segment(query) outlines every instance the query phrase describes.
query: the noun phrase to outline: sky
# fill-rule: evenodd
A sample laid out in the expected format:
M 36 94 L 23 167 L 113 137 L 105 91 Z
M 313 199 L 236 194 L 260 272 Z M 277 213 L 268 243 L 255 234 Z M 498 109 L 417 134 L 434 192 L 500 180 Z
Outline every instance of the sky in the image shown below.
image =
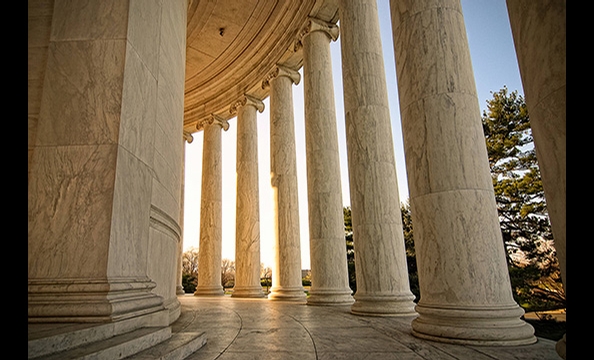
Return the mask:
M 523 96 L 523 91 L 506 8 L 505 0 L 461 0 L 481 113 L 486 109 L 486 101 L 492 97 L 491 92 L 496 92 L 505 86 L 511 91 L 517 90 Z M 402 137 L 389 5 L 389 0 L 377 0 L 393 136 L 400 202 L 408 200 L 408 188 Z M 268 266 L 273 265 L 272 193 L 270 183 L 269 98 L 264 101 L 265 110 L 258 114 L 258 141 L 261 262 Z M 189 247 L 199 247 L 199 231 L 203 132 L 193 133 L 194 141 L 186 146 L 183 243 L 185 252 Z M 235 260 L 236 152 L 236 118 L 229 120 L 229 131 L 222 132 L 223 202 L 223 242 L 222 257 Z M 297 161 L 302 269 L 310 269 L 305 146 L 303 86 L 303 81 L 293 88 L 294 111 Z M 350 206 L 342 85 L 340 39 L 330 44 L 332 61 L 343 195 L 343 206 Z

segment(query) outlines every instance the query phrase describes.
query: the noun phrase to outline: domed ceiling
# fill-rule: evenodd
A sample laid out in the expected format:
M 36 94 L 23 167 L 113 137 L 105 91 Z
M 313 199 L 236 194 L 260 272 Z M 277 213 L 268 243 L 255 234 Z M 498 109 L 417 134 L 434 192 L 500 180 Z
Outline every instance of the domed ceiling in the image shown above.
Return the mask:
M 213 113 L 227 119 L 234 116 L 229 111 L 229 107 L 245 93 L 260 99 L 265 99 L 268 95 L 268 89 L 262 89 L 261 82 L 277 63 L 296 69 L 300 68 L 302 64 L 301 50 L 293 51 L 297 34 L 306 21 L 308 16 L 313 16 L 328 22 L 336 23 L 338 16 L 338 0 L 189 0 L 187 21 L 186 68 L 184 115 L 184 130 L 191 133 L 196 131 L 196 123 Z

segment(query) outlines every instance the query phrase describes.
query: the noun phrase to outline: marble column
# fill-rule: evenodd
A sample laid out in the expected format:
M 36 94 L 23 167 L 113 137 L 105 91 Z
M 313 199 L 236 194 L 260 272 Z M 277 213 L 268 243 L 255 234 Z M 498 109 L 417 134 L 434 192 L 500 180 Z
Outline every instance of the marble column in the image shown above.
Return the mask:
M 566 1 L 536 1 L 508 0 L 507 5 L 511 28 L 515 46 L 535 147 L 541 173 L 549 217 L 551 225 L 564 288 L 566 293 L 566 29 Z M 565 335 L 556 348 L 560 355 L 565 359 Z
M 416 309 L 419 315 L 412 323 L 413 334 L 418 337 L 447 343 L 502 346 L 528 344 L 536 341 L 532 327 L 520 319 L 524 312 L 513 299 L 488 161 L 485 139 L 482 129 L 479 107 L 460 0 L 391 0 L 390 4 L 400 105 L 408 178 L 421 297 Z
M 267 297 L 271 300 L 277 300 L 305 302 L 306 298 L 302 284 L 301 267 L 298 192 L 296 166 L 296 158 L 294 120 L 292 96 L 292 85 L 300 82 L 300 76 L 297 71 L 280 66 L 276 66 L 263 82 L 263 88 L 270 87 L 270 142 L 271 164 L 271 183 L 273 195 L 274 250 L 275 254 L 272 278 L 271 294 Z
M 182 172 L 181 178 L 182 184 L 181 184 L 180 207 L 180 220 L 181 238 L 178 243 L 177 264 L 177 272 L 176 291 L 176 295 L 185 295 L 185 293 L 182 282 L 183 276 L 183 239 L 184 217 L 184 205 L 185 183 L 185 170 L 186 148 L 186 143 L 193 143 L 193 136 L 189 132 L 183 131 L 183 141 L 184 147 L 183 151 Z
M 345 241 L 340 166 L 330 51 L 330 40 L 335 41 L 338 37 L 339 31 L 337 26 L 311 17 L 302 30 L 298 41 L 303 47 L 303 61 L 307 171 L 310 244 L 311 274 L 312 283 L 307 305 L 341 305 L 353 303 L 352 291 L 349 286 L 347 261 Z
M 375 0 L 354 1 L 344 0 L 339 2 L 340 6 L 341 39 L 347 145 L 357 285 L 356 300 L 351 309 L 352 313 L 362 315 L 393 316 L 405 316 L 414 315 L 414 296 L 410 291 L 408 277 L 393 143 L 377 8 Z
M 201 201 L 199 250 L 198 273 L 198 284 L 194 295 L 224 295 L 224 290 L 221 283 L 222 241 L 222 169 L 221 129 L 227 130 L 229 126 L 227 121 L 214 114 L 196 127 L 201 126 L 204 130 Z
M 30 87 L 29 98 L 30 161 L 28 191 L 28 322 L 68 323 L 111 322 L 115 330 L 125 328 L 130 332 L 137 326 L 167 326 L 179 314 L 175 292 L 176 251 L 178 239 L 179 193 L 182 145 L 178 136 L 182 132 L 185 64 L 187 0 L 162 2 L 117 1 L 113 2 L 64 2 L 50 6 L 45 2 L 29 2 L 29 50 Z M 124 326 L 115 324 L 121 320 L 131 320 Z M 152 257 L 160 249 L 159 257 Z
M 237 190 L 236 213 L 236 255 L 235 264 L 236 270 L 234 287 L 232 297 L 265 297 L 260 282 L 260 234 L 259 201 L 258 162 L 257 111 L 262 112 L 265 105 L 258 99 L 245 95 L 238 102 L 231 106 L 230 112 L 237 115 L 237 160 L 236 168 Z

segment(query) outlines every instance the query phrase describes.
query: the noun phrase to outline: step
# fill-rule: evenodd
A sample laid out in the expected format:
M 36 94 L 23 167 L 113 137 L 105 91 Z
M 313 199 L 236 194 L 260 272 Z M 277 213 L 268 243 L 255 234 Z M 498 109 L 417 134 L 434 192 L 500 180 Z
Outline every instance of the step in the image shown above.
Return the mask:
M 182 332 L 178 333 L 174 333 L 171 338 L 157 345 L 127 358 L 124 360 L 180 360 L 184 359 L 204 346 L 207 341 L 206 334 L 203 332 Z
M 36 360 L 91 360 L 113 360 L 122 359 L 145 350 L 167 340 L 172 336 L 170 327 L 147 327 L 139 329 L 103 340 L 76 347 L 68 350 L 34 358 Z
M 76 347 L 103 340 L 114 336 L 113 324 L 71 324 L 73 323 L 57 324 L 54 323 L 50 324 L 28 324 L 28 359 L 38 358 L 42 356 L 46 356 L 53 353 L 60 352 Z
M 46 356 L 78 347 L 105 340 L 140 328 L 157 327 L 163 327 L 168 325 L 168 322 L 163 320 L 168 318 L 168 311 L 164 309 L 160 311 L 115 322 L 101 323 L 28 323 L 28 359 L 38 358 L 42 356 Z

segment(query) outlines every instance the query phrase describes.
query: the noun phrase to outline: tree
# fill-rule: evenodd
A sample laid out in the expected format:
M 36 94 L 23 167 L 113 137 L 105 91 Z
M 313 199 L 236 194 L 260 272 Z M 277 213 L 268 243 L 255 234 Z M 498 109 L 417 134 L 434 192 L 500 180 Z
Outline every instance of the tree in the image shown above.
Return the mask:
M 264 293 L 268 294 L 269 290 L 269 288 L 271 285 L 271 281 L 272 269 L 269 267 L 265 266 L 265 264 L 261 262 L 260 280 L 261 286 L 266 287 L 266 292 Z
M 487 108 L 482 117 L 483 129 L 485 134 L 490 167 L 503 239 L 506 249 L 511 281 L 518 302 L 528 307 L 565 307 L 558 264 L 552 244 L 553 239 L 549 221 L 541 178 L 531 133 L 528 111 L 522 96 L 515 91 L 509 93 L 506 86 L 498 92 L 493 93 L 493 98 L 487 101 Z
M 226 258 L 222 259 L 221 268 L 221 283 L 224 288 L 229 288 L 234 286 L 235 274 L 235 261 Z
M 417 269 L 412 231 L 412 221 L 410 211 L 410 206 L 408 202 L 401 204 L 402 218 L 407 259 L 408 273 L 411 290 L 416 297 L 417 302 L 419 298 L 419 290 Z M 350 207 L 344 207 L 343 211 L 345 231 L 345 237 L 347 252 L 347 259 L 349 279 L 349 285 L 352 291 L 356 292 L 357 288 L 356 283 L 355 254 L 353 234 L 352 226 L 351 209 Z
M 198 274 L 198 249 L 194 247 L 190 247 L 187 251 L 182 254 L 182 285 L 186 293 L 192 293 L 196 290 Z
M 356 283 L 356 275 L 355 262 L 354 247 L 352 226 L 351 211 L 351 207 L 344 207 L 343 211 L 345 230 L 345 237 L 347 253 L 348 276 L 349 278 L 349 286 L 354 294 L 357 290 Z
M 420 299 L 420 291 L 418 277 L 418 273 L 414 243 L 413 236 L 412 219 L 409 199 L 405 203 L 401 203 L 401 209 L 403 228 L 403 232 L 405 244 L 409 284 L 411 292 L 415 295 L 415 303 Z

